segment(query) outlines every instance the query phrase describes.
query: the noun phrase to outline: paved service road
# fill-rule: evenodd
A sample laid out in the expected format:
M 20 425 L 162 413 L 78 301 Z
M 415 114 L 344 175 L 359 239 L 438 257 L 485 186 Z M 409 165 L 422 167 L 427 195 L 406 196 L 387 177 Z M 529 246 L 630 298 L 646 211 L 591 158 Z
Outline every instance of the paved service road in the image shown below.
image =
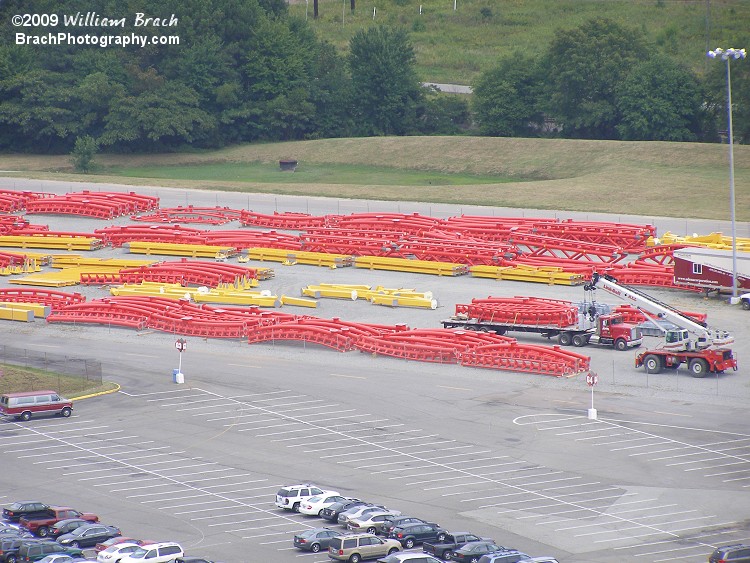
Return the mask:
M 102 360 L 106 378 L 122 384 L 122 392 L 78 402 L 73 418 L 0 423 L 0 504 L 30 498 L 62 503 L 98 513 L 104 523 L 119 525 L 124 533 L 155 540 L 178 539 L 190 554 L 203 554 L 225 562 L 328 560 L 326 556 L 298 552 L 290 546 L 293 533 L 322 521 L 281 511 L 272 504 L 280 485 L 309 481 L 434 521 L 451 530 L 470 530 L 534 555 L 556 555 L 561 562 L 704 562 L 713 546 L 750 540 L 747 508 L 750 504 L 750 428 L 747 423 L 748 386 L 744 372 L 748 312 L 696 296 L 658 292 L 659 297 L 691 310 L 703 310 L 736 336 L 741 370 L 715 378 L 693 379 L 685 371 L 658 378 L 633 369 L 633 353 L 585 347 L 600 378 L 594 393 L 597 421 L 586 418 L 592 395 L 583 378 L 564 379 L 410 362 L 293 344 L 258 344 L 190 338 L 183 359 L 184 385 L 172 384 L 171 373 L 177 362 L 173 335 L 99 327 L 0 324 L 3 344 Z M 267 286 L 277 292 L 323 281 L 431 289 L 442 303 L 437 311 L 378 308 L 366 303 L 325 302 L 315 313 L 320 316 L 434 327 L 459 302 L 486 295 L 533 295 L 580 299 L 581 289 L 524 284 L 341 269 L 331 272 L 311 267 L 273 265 L 278 275 Z M 247 196 L 227 194 L 218 204 L 239 207 Z M 164 206 L 177 205 L 180 193 L 160 191 Z M 93 229 L 101 224 L 86 220 L 71 230 Z

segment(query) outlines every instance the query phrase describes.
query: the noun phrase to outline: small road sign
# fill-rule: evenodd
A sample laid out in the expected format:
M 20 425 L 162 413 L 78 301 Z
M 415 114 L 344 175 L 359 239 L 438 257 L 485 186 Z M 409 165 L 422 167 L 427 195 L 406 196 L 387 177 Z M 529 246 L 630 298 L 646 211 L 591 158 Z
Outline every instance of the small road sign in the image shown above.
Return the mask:
M 596 373 L 590 372 L 586 377 L 586 382 L 588 386 L 595 386 L 598 382 L 598 376 Z

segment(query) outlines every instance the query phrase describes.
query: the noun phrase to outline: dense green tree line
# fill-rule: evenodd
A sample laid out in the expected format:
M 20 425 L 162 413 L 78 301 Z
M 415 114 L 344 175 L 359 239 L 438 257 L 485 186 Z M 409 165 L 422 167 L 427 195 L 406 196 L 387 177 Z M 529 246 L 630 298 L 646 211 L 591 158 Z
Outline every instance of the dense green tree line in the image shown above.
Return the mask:
M 0 151 L 69 152 L 83 137 L 105 151 L 124 152 L 178 150 L 185 147 L 215 147 L 241 142 L 350 136 L 478 133 L 507 136 L 550 135 L 597 139 L 715 141 L 725 113 L 724 65 L 714 62 L 703 80 L 651 48 L 639 33 L 606 20 L 593 20 L 574 30 L 559 30 L 546 50 L 505 59 L 477 82 L 471 108 L 464 99 L 439 94 L 421 86 L 414 68 L 415 54 L 405 30 L 377 26 L 354 34 L 346 57 L 339 54 L 333 46 L 316 38 L 306 22 L 289 16 L 282 0 L 39 0 L 3 0 L 0 7 Z M 75 36 L 179 36 L 179 45 L 102 46 L 71 44 L 17 44 L 16 33 L 40 37 L 61 32 Z M 12 25 L 12 14 L 78 15 L 114 19 L 125 18 L 125 25 L 112 27 L 63 25 L 29 27 Z M 750 88 L 739 87 L 735 93 L 735 135 L 738 140 L 750 140 Z M 132 26 L 136 13 L 168 22 L 174 14 L 178 19 L 176 26 Z M 740 63 L 733 67 L 735 84 L 750 86 L 750 71 Z
M 572 138 L 597 139 L 685 141 L 718 141 L 720 132 L 727 129 L 726 63 L 717 59 L 708 63 L 705 76 L 700 77 L 664 52 L 649 44 L 640 32 L 605 19 L 594 19 L 573 30 L 558 30 L 547 48 L 533 54 L 523 53 L 499 62 L 496 68 L 482 75 L 475 87 L 475 117 L 481 132 L 486 135 L 520 136 L 555 135 Z M 750 59 L 731 61 L 734 135 L 737 142 L 750 142 Z

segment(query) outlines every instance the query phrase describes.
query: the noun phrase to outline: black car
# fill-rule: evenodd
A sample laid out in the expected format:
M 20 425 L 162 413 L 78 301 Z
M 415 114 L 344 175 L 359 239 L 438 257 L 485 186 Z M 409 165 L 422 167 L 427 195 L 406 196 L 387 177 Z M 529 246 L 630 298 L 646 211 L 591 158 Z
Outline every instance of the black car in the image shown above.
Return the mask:
M 718 547 L 709 557 L 709 563 L 750 563 L 750 545 L 740 544 Z
M 393 515 L 386 518 L 381 527 L 382 533 L 387 537 L 395 527 L 413 524 L 429 523 L 421 518 L 399 515 Z
M 341 535 L 341 533 L 327 528 L 317 528 L 306 530 L 294 536 L 293 545 L 297 548 L 315 553 L 322 551 L 327 551 L 332 538 Z
M 324 508 L 321 512 L 320 515 L 323 519 L 337 523 L 338 515 L 342 512 L 356 506 L 367 504 L 366 502 L 359 500 L 348 500 L 334 503 L 328 507 Z
M 394 527 L 387 537 L 398 540 L 405 549 L 410 549 L 416 545 L 428 541 L 436 541 L 440 542 L 445 539 L 447 532 L 437 525 L 430 523 L 412 523 Z
M 96 523 L 89 523 L 79 527 L 69 533 L 63 534 L 57 538 L 57 542 L 62 545 L 76 548 L 91 547 L 95 546 L 96 544 L 121 535 L 120 531 L 117 527 L 104 525 Z
M 54 539 L 64 534 L 67 534 L 84 525 L 92 523 L 89 521 L 78 518 L 67 519 L 61 520 L 48 529 L 47 537 L 48 536 Z
M 3 509 L 3 518 L 12 522 L 18 522 L 23 517 L 29 519 L 46 516 L 49 505 L 38 501 L 20 501 L 13 503 L 9 506 Z
M 507 548 L 498 545 L 490 541 L 479 541 L 475 542 L 469 542 L 453 552 L 452 560 L 461 563 L 477 563 L 482 556 L 491 553 L 508 550 Z

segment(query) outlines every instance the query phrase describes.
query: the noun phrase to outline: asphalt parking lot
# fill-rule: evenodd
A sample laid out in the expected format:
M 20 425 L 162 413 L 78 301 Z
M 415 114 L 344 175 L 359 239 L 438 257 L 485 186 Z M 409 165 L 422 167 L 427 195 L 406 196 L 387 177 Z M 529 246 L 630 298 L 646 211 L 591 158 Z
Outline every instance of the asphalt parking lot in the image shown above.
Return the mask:
M 190 339 L 183 359 L 184 385 L 172 384 L 171 373 L 178 360 L 173 335 L 111 328 L 44 324 L 0 325 L 3 343 L 24 348 L 101 359 L 107 378 L 123 385 L 120 393 L 80 401 L 71 420 L 46 419 L 0 424 L 0 448 L 4 469 L 0 474 L 0 505 L 23 499 L 40 499 L 98 513 L 104 523 L 117 525 L 128 535 L 181 542 L 189 554 L 203 554 L 225 562 L 328 560 L 326 556 L 298 552 L 290 546 L 293 532 L 321 524 L 320 520 L 281 511 L 272 504 L 276 490 L 283 485 L 307 481 L 436 521 L 447 529 L 472 531 L 534 555 L 556 555 L 561 562 L 705 561 L 713 546 L 750 540 L 747 510 L 750 491 L 750 428 L 745 417 L 750 390 L 746 374 L 748 313 L 714 298 L 649 289 L 649 293 L 680 308 L 708 312 L 711 324 L 735 333 L 739 371 L 695 380 L 685 370 L 651 377 L 633 367 L 633 353 L 586 347 L 600 380 L 593 394 L 598 420 L 586 418 L 593 397 L 583 378 L 563 379 L 403 361 L 300 345 Z M 311 282 L 362 283 L 433 291 L 441 306 L 436 310 L 393 309 L 362 302 L 324 301 L 314 315 L 417 327 L 437 327 L 456 304 L 489 295 L 530 295 L 581 300 L 583 288 L 343 269 L 334 270 L 264 263 L 277 273 L 260 288 L 290 295 Z M 245 194 L 186 193 L 158 188 L 163 206 L 192 204 L 246 207 L 266 213 L 274 210 L 343 213 L 374 211 L 375 203 L 266 197 L 249 200 Z M 382 211 L 419 212 L 441 216 L 489 211 L 385 202 Z M 89 231 L 106 225 L 96 220 L 33 216 L 32 220 L 62 230 Z M 659 232 L 711 232 L 723 225 L 659 219 Z M 85 288 L 86 296 L 104 296 L 101 288 Z M 520 340 L 544 343 L 537 335 L 518 336 Z M 83 188 L 67 184 L 53 187 L 62 192 Z M 638 223 L 634 217 L 609 218 Z M 604 294 L 598 300 L 618 304 Z

